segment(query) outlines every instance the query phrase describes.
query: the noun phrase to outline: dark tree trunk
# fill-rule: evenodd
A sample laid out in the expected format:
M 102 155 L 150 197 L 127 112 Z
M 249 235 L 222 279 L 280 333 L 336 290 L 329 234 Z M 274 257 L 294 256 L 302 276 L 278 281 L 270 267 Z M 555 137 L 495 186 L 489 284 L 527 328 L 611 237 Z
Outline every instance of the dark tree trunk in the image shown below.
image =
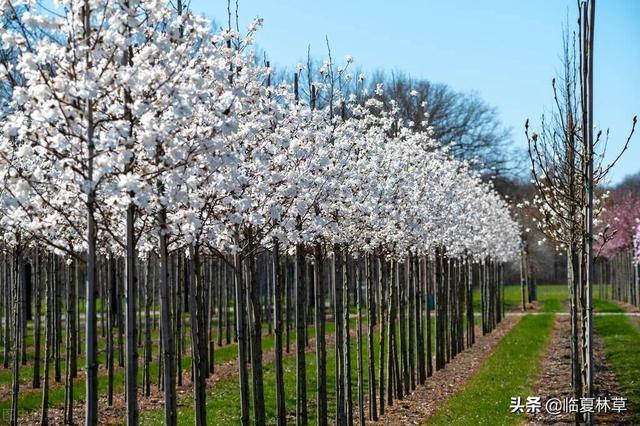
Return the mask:
M 73 311 L 73 288 L 75 288 L 73 281 L 76 277 L 74 270 L 71 266 L 64 266 L 65 275 L 66 289 L 66 325 L 65 363 L 65 388 L 64 411 L 64 425 L 73 425 L 73 378 L 71 366 L 72 358 L 76 356 L 76 352 L 72 350 L 72 342 L 74 342 L 73 319 L 72 321 Z
M 368 313 L 367 317 L 368 329 L 368 381 L 369 411 L 369 419 L 375 421 L 378 419 L 377 410 L 375 368 L 374 330 L 376 317 L 374 305 L 374 264 L 372 255 L 365 255 L 366 280 L 367 290 L 367 303 Z
M 145 310 L 144 323 L 144 342 L 143 387 L 144 396 L 149 397 L 151 389 L 150 364 L 152 360 L 151 345 L 151 320 L 150 316 L 151 300 L 151 294 L 150 296 L 152 280 L 152 263 L 151 256 L 149 256 L 146 263 L 146 272 L 144 282 L 144 306 Z
M 328 420 L 327 411 L 327 394 L 326 371 L 326 352 L 325 329 L 325 290 L 324 267 L 320 243 L 316 243 L 314 249 L 314 267 L 313 271 L 315 288 L 315 314 L 316 350 L 317 382 L 317 424 L 320 426 L 325 426 Z
M 344 328 L 343 335 L 344 358 L 343 363 L 344 378 L 345 382 L 344 386 L 345 390 L 344 399 L 345 397 L 345 417 L 348 425 L 353 425 L 353 410 L 352 387 L 351 356 L 350 333 L 350 295 L 349 290 L 350 286 L 353 281 L 353 264 L 349 262 L 348 250 L 345 248 L 343 256 L 343 316 L 344 314 L 343 324 Z
M 245 292 L 243 280 L 243 264 L 239 251 L 233 254 L 235 285 L 235 307 L 234 311 L 236 318 L 236 332 L 238 343 L 238 355 L 240 388 L 241 416 L 242 425 L 249 425 L 249 388 L 246 353 L 247 355 L 245 332 L 246 330 L 244 304 Z M 236 228 L 235 235 L 237 244 L 239 244 L 239 232 Z
M 300 426 L 304 426 L 308 424 L 306 381 L 306 369 L 305 348 L 306 344 L 305 337 L 306 322 L 305 293 L 304 288 L 305 284 L 304 275 L 304 264 L 305 262 L 302 245 L 297 245 L 295 252 L 294 287 L 297 291 L 296 296 L 296 379 L 296 424 Z
M 275 348 L 275 364 L 276 386 L 276 413 L 278 426 L 285 426 L 287 414 L 285 404 L 285 389 L 284 376 L 283 353 L 283 338 L 282 334 L 283 322 L 283 314 L 282 310 L 284 302 L 284 294 L 282 270 L 280 262 L 280 251 L 278 239 L 274 238 L 272 262 L 273 266 L 272 268 L 274 285 L 274 314 Z
M 343 361 L 344 357 L 344 339 L 343 335 L 344 331 L 343 304 L 343 288 L 344 284 L 342 271 L 344 267 L 340 247 L 336 244 L 333 249 L 333 253 L 331 265 L 331 275 L 333 280 L 334 300 L 335 344 L 336 374 L 335 376 L 336 384 L 336 424 L 340 425 L 345 423 L 345 394 L 344 365 Z
M 159 280 L 160 302 L 160 330 L 162 346 L 161 351 L 163 360 L 162 365 L 164 384 L 163 388 L 164 392 L 164 417 L 165 425 L 170 426 L 174 426 L 177 422 L 176 389 L 175 378 L 176 376 L 174 364 L 174 346 L 172 332 L 170 301 L 169 300 L 169 271 L 168 269 L 169 259 L 167 247 L 167 238 L 164 232 L 166 228 L 166 210 L 161 209 L 158 218 L 158 224 L 161 231 L 159 239 Z M 177 364 L 177 370 L 181 371 L 181 365 Z M 177 281 L 173 281 L 177 286 Z
M 12 393 L 11 416 L 11 424 L 17 426 L 18 424 L 18 408 L 19 386 L 20 351 L 22 343 L 19 337 L 19 332 L 22 328 L 21 323 L 22 318 L 21 313 L 22 298 L 23 296 L 21 279 L 23 279 L 22 272 L 23 265 L 22 260 L 22 250 L 18 242 L 13 260 L 13 272 L 12 277 L 14 288 L 14 308 L 13 312 L 14 316 L 13 320 L 14 324 L 13 328 L 15 337 L 14 342 L 13 374 L 12 379 Z
M 408 371 L 409 379 L 408 388 L 411 390 L 415 389 L 415 343 L 416 329 L 415 325 L 418 315 L 414 316 L 416 303 L 415 302 L 415 273 L 413 259 L 410 253 L 406 260 L 407 264 L 408 276 L 406 280 L 407 284 L 408 301 L 407 306 L 408 311 L 407 315 L 408 319 L 408 351 L 407 355 L 408 361 Z
M 364 425 L 365 423 L 364 410 L 364 393 L 363 370 L 362 329 L 362 306 L 363 302 L 362 297 L 362 259 L 358 258 L 356 262 L 355 269 L 356 300 L 357 312 L 357 373 L 358 395 L 358 410 L 359 424 Z
M 189 248 L 189 257 L 188 278 L 189 284 L 189 304 L 190 324 L 192 347 L 192 370 L 194 391 L 195 407 L 195 422 L 196 426 L 206 426 L 206 389 L 204 360 L 202 359 L 201 324 L 199 316 L 198 302 L 197 298 L 198 288 L 201 284 L 198 278 L 199 260 L 198 247 L 192 244 Z
M 44 366 L 44 379 L 42 399 L 40 422 L 42 426 L 46 426 L 49 424 L 48 419 L 49 391 L 49 366 L 51 361 L 52 343 L 52 322 L 53 320 L 51 316 L 52 312 L 52 299 L 51 274 L 52 262 L 51 255 L 47 255 L 45 258 L 44 270 L 45 304 L 46 313 L 45 320 L 45 343 Z
M 379 358 L 380 362 L 379 369 L 379 401 L 380 415 L 384 415 L 385 401 L 385 347 L 387 304 L 387 285 L 388 279 L 387 264 L 382 254 L 377 257 L 378 277 L 380 295 L 379 314 L 380 318 L 379 329 L 380 339 Z
M 262 426 L 266 423 L 266 418 L 264 398 L 262 358 L 262 347 L 261 343 L 262 331 L 261 311 L 255 255 L 253 253 L 249 258 L 249 296 L 252 315 L 252 321 L 250 321 L 251 353 L 251 368 L 253 383 L 254 417 L 255 425 Z
M 37 247 L 35 248 L 34 263 L 35 267 L 34 282 L 35 311 L 34 328 L 34 348 L 33 371 L 32 388 L 40 388 L 40 375 L 41 353 L 41 302 L 42 298 L 41 283 L 41 267 L 39 251 Z
M 114 368 L 113 326 L 113 320 L 114 308 L 116 305 L 115 295 L 116 291 L 116 262 L 111 253 L 107 260 L 107 278 L 106 280 L 107 296 L 107 358 L 108 381 L 107 388 L 107 400 L 108 406 L 113 406 L 113 390 Z

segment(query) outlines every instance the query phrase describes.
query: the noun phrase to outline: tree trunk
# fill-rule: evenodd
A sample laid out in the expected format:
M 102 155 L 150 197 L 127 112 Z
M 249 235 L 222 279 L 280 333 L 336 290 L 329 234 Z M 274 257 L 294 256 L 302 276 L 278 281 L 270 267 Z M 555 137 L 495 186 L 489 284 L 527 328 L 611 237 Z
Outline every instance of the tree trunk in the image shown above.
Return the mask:
M 305 262 L 302 245 L 298 244 L 295 251 L 294 287 L 297 291 L 296 296 L 296 396 L 296 424 L 300 426 L 305 426 L 308 422 L 307 406 L 306 383 L 306 368 L 305 349 L 306 343 L 305 338 L 306 320 L 305 297 L 304 284 L 305 286 L 304 273 L 304 262 Z
M 124 283 L 125 287 L 125 298 L 126 314 L 125 321 L 126 335 L 125 350 L 126 354 L 125 373 L 125 391 L 127 403 L 127 425 L 135 425 L 138 423 L 137 382 L 138 357 L 137 342 L 137 320 L 136 316 L 137 312 L 137 291 L 136 260 L 134 226 L 134 213 L 135 206 L 130 203 L 126 213 L 126 242 L 125 275 Z
M 98 365 L 97 352 L 96 301 L 96 226 L 94 214 L 95 206 L 95 189 L 89 188 L 87 195 L 87 250 L 86 305 L 85 313 L 86 329 L 86 409 L 85 426 L 92 426 L 97 424 L 98 414 L 98 391 L 97 369 Z M 86 139 L 87 143 L 88 172 L 87 177 L 88 182 L 93 182 L 93 163 L 95 155 L 94 136 L 93 100 L 87 98 L 85 108 L 85 116 L 87 131 Z M 92 67 L 90 50 L 92 49 L 91 44 L 91 8 L 89 0 L 85 0 L 83 8 L 84 29 L 87 52 L 86 56 L 87 62 L 86 67 L 89 71 Z
M 351 358 L 350 333 L 350 299 L 349 288 L 352 281 L 353 283 L 352 274 L 353 265 L 349 263 L 349 257 L 346 247 L 343 254 L 342 270 L 343 276 L 343 328 L 343 358 L 344 384 L 345 418 L 348 426 L 353 424 L 353 406 L 352 393 Z
M 43 426 L 49 425 L 48 418 L 49 392 L 49 367 L 51 360 L 52 338 L 52 300 L 51 275 L 50 273 L 52 265 L 51 255 L 47 255 L 45 258 L 44 270 L 45 304 L 46 313 L 45 320 L 45 342 L 44 365 L 44 379 L 42 399 L 40 423 Z
M 107 295 L 107 361 L 108 379 L 107 400 L 108 406 L 113 406 L 113 390 L 114 368 L 113 326 L 113 320 L 114 308 L 116 305 L 115 290 L 116 284 L 116 262 L 111 253 L 107 260 L 107 283 L 106 281 Z
M 166 225 L 166 211 L 163 207 L 158 214 L 158 226 L 160 230 L 159 243 L 159 280 L 160 302 L 160 330 L 162 346 L 163 362 L 162 362 L 164 385 L 164 417 L 165 425 L 170 426 L 176 425 L 177 421 L 176 390 L 174 360 L 174 346 L 172 332 L 170 301 L 169 300 L 169 274 L 168 265 L 169 259 L 167 247 Z M 181 370 L 180 363 L 176 369 Z
M 317 381 L 317 425 L 324 426 L 327 424 L 327 394 L 326 371 L 326 352 L 325 329 L 325 287 L 324 271 L 322 255 L 322 250 L 320 243 L 316 243 L 314 249 L 314 267 L 313 271 L 315 288 L 315 323 L 316 343 L 315 347 L 316 351 Z
M 343 362 L 344 356 L 344 339 L 343 334 L 344 330 L 343 319 L 343 284 L 344 286 L 342 271 L 343 267 L 342 256 L 339 245 L 335 244 L 333 248 L 333 252 L 331 266 L 331 275 L 333 280 L 334 302 L 335 342 L 335 347 L 336 371 L 335 375 L 336 387 L 336 424 L 340 425 L 345 423 L 345 402 L 344 397 L 345 393 L 344 370 L 344 366 Z
M 283 320 L 283 314 L 282 309 L 284 301 L 284 295 L 282 271 L 280 263 L 280 251 L 278 239 L 274 237 L 273 254 L 272 259 L 273 267 L 272 267 L 274 286 L 274 320 L 275 342 L 275 364 L 276 386 L 276 393 L 277 425 L 282 426 L 286 425 L 285 389 L 284 376 L 283 353 L 283 338 L 282 334 Z
M 10 326 L 11 322 L 12 289 L 11 276 L 11 261 L 8 250 L 4 251 L 2 256 L 3 278 L 3 286 L 4 290 L 3 295 L 4 301 L 4 336 L 3 359 L 3 368 L 7 369 L 9 368 L 9 364 L 11 341 L 11 330 Z M 49 294 L 47 297 L 51 297 Z
M 429 258 L 425 257 L 424 261 L 425 265 L 425 271 L 426 301 L 425 299 L 426 307 L 426 334 L 425 338 L 426 342 L 426 347 L 427 377 L 431 377 L 433 373 L 432 353 L 433 355 L 432 346 L 432 332 L 431 309 L 431 301 L 430 296 L 433 295 L 435 286 L 435 269 L 433 265 L 429 268 Z
M 202 356 L 200 322 L 197 296 L 199 284 L 197 274 L 199 268 L 198 249 L 193 243 L 189 248 L 189 265 L 188 269 L 189 291 L 189 303 L 190 325 L 192 345 L 192 370 L 194 391 L 195 407 L 195 422 L 196 426 L 206 426 L 206 403 L 205 396 L 206 388 Z
M 384 415 L 385 401 L 385 343 L 386 329 L 387 301 L 387 284 L 388 280 L 387 269 L 387 264 L 381 252 L 377 258 L 378 276 L 380 296 L 380 302 L 379 306 L 380 320 L 379 329 L 380 339 L 379 358 L 380 362 L 379 367 L 379 401 L 380 415 Z
M 240 253 L 236 251 L 233 255 L 235 283 L 235 308 L 234 310 L 236 318 L 236 332 L 238 343 L 238 358 L 240 386 L 241 418 L 242 425 L 249 425 L 249 392 L 248 375 L 246 354 L 247 354 L 245 333 L 246 329 L 244 307 L 244 295 L 243 270 L 243 264 Z M 239 231 L 236 227 L 235 234 L 236 245 L 239 245 Z
M 373 260 L 371 255 L 366 255 L 365 260 L 367 292 L 368 324 L 368 366 L 369 380 L 368 384 L 369 396 L 369 419 L 375 421 L 378 417 L 377 412 L 375 368 L 374 328 L 376 317 L 374 307 L 374 292 L 373 285 L 374 281 L 373 277 L 374 273 L 373 269 L 374 265 Z
M 18 424 L 18 413 L 19 377 L 21 340 L 19 337 L 19 331 L 22 327 L 20 321 L 23 320 L 21 313 L 22 295 L 23 297 L 21 279 L 22 281 L 22 254 L 19 242 L 15 251 L 12 279 L 14 284 L 14 308 L 13 312 L 14 316 L 14 351 L 13 366 L 12 387 L 11 424 L 17 426 Z
M 250 321 L 251 353 L 251 370 L 253 382 L 254 418 L 255 425 L 262 426 L 266 423 L 263 382 L 262 353 L 262 347 L 261 343 L 262 331 L 261 311 L 255 255 L 251 254 L 249 258 L 249 296 L 252 315 L 252 321 Z
M 408 373 L 409 379 L 407 387 L 411 390 L 415 389 L 416 384 L 415 379 L 415 321 L 419 315 L 414 316 L 415 306 L 415 273 L 413 259 L 409 253 L 409 255 L 406 260 L 407 264 L 408 276 L 406 280 L 407 284 L 407 296 L 408 302 L 406 305 L 408 311 L 407 315 L 408 331 L 408 351 L 407 355 L 408 361 Z
M 362 287 L 361 272 L 363 260 L 359 257 L 356 262 L 355 269 L 356 300 L 357 312 L 357 373 L 358 395 L 358 405 L 359 425 L 365 425 L 364 408 L 364 394 L 363 371 L 362 328 L 362 306 L 363 302 L 362 297 Z
M 41 267 L 39 251 L 38 247 L 35 248 L 34 263 L 35 267 L 34 280 L 35 313 L 34 324 L 34 348 L 33 371 L 32 388 L 40 388 L 40 374 L 41 352 L 41 301 L 42 297 L 41 284 Z
M 73 307 L 73 288 L 75 288 L 74 280 L 76 275 L 70 265 L 63 268 L 66 272 L 64 275 L 67 287 L 66 292 L 66 308 L 66 333 L 65 356 L 65 388 L 64 411 L 64 425 L 73 425 L 73 377 L 71 365 L 72 361 L 72 357 L 76 357 L 76 353 L 72 348 L 74 340 L 73 322 L 72 318 L 74 310 Z
M 146 263 L 146 273 L 144 283 L 144 300 L 145 304 L 144 329 L 144 348 L 143 381 L 143 386 L 144 396 L 149 397 L 151 389 L 150 364 L 152 360 L 151 345 L 151 320 L 150 315 L 151 301 L 152 271 L 152 262 L 150 254 Z

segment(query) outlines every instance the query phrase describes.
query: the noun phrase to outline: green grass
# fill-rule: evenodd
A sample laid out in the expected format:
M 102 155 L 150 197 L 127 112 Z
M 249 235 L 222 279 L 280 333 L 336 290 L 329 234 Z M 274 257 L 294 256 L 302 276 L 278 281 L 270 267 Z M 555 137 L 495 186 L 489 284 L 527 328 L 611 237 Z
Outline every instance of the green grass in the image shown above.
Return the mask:
M 219 382 L 214 388 L 209 389 L 208 406 L 208 420 L 214 424 L 236 424 L 239 417 L 239 391 L 236 377 Z M 562 301 L 566 296 L 566 286 L 538 286 L 538 295 L 542 302 L 542 310 L 546 312 L 555 312 L 563 310 Z M 264 387 L 268 418 L 273 420 L 276 416 L 272 409 L 275 405 L 275 377 L 273 364 L 266 364 L 265 369 Z M 295 358 L 292 353 L 285 361 L 285 375 L 287 394 L 287 406 L 290 412 L 295 411 Z M 21 389 L 19 403 L 20 411 L 34 411 L 40 409 L 41 399 L 41 390 L 34 390 L 27 387 Z M 310 420 L 314 418 L 315 388 L 315 356 L 311 353 L 307 357 L 308 395 Z M 335 369 L 335 360 L 332 347 L 327 349 L 327 371 L 329 395 L 329 412 L 332 417 L 335 410 L 333 394 Z M 505 286 L 505 309 L 520 309 L 520 286 Z M 221 348 L 216 348 L 215 358 L 217 363 L 233 360 L 237 355 L 237 344 L 232 344 Z M 192 401 L 189 394 L 182 403 L 179 417 L 184 424 L 191 423 L 193 419 Z M 50 390 L 50 406 L 61 405 L 64 400 L 64 388 L 59 385 Z M 124 374 L 123 369 L 116 367 L 114 378 L 114 393 L 122 393 Z M 80 401 L 84 399 L 83 375 L 75 383 L 74 400 Z M 157 378 L 157 356 L 156 335 L 154 332 L 154 361 L 151 365 L 151 378 Z M 149 419 L 150 424 L 162 419 L 162 411 L 144 413 L 143 419 Z M 354 345 L 352 349 L 353 368 L 354 398 L 356 394 L 356 362 L 355 339 L 353 339 Z M 103 369 L 99 381 L 99 394 L 105 394 L 107 383 L 106 373 Z M 264 336 L 263 341 L 263 350 L 268 351 L 274 347 L 274 336 Z M 368 386 L 367 367 L 367 345 L 363 344 L 365 390 Z M 32 369 L 22 367 L 21 376 L 24 381 L 30 381 Z M 190 365 L 190 358 L 185 356 L 182 360 L 183 370 L 188 372 Z M 327 333 L 333 332 L 333 322 L 327 321 Z M 9 408 L 3 406 L 9 403 L 0 401 L 0 408 Z M 377 349 L 379 336 L 377 331 L 375 344 Z M 376 348 L 376 366 L 380 365 Z M 78 365 L 83 366 L 84 359 L 79 359 Z M 295 341 L 295 333 L 292 333 L 292 341 Z M 480 317 L 476 316 L 475 321 L 480 322 Z M 314 334 L 311 326 L 310 337 Z M 8 373 L 5 379 L 11 379 Z M 142 368 L 139 372 L 141 381 Z
M 20 389 L 18 404 L 20 412 L 33 412 L 41 409 L 42 395 L 42 389 L 34 389 L 30 387 L 33 365 L 21 366 L 20 376 L 23 382 L 30 382 Z M 50 374 L 49 407 L 55 407 L 64 403 L 64 388 L 63 384 L 65 375 L 64 354 L 61 364 L 63 382 L 57 384 L 53 380 L 53 362 L 50 366 Z M 237 343 L 233 343 L 222 347 L 215 347 L 215 360 L 216 364 L 232 360 L 237 357 Z M 158 350 L 157 339 L 157 331 L 153 335 L 152 346 L 153 360 L 150 364 L 150 375 L 153 381 L 158 377 L 158 371 L 157 354 Z M 85 397 L 84 375 L 80 374 L 74 381 L 74 401 L 83 401 Z M 122 393 L 124 384 L 124 369 L 116 365 L 114 371 L 114 394 Z M 108 387 L 108 379 L 105 369 L 100 369 L 98 380 L 98 395 L 106 395 Z M 275 338 L 272 334 L 262 338 L 262 346 L 264 351 L 272 349 L 275 344 Z M 184 374 L 188 374 L 191 363 L 191 357 L 183 355 L 181 365 Z M 11 400 L 0 401 L 0 410 L 9 410 L 11 406 Z M 106 362 L 106 353 L 102 350 L 99 354 L 99 365 L 104 366 Z M 7 386 L 11 384 L 11 369 L 1 371 L 8 381 Z M 333 333 L 335 324 L 328 322 L 326 328 L 326 333 Z M 141 364 L 138 369 L 138 382 L 141 386 L 143 372 Z M 85 361 L 84 356 L 79 356 L 78 361 L 78 367 L 83 368 Z M 309 331 L 309 336 L 313 337 L 316 333 L 311 325 Z M 291 339 L 295 342 L 295 332 L 291 332 Z M 100 340 L 99 344 L 103 344 L 104 340 Z M 138 353 L 142 355 L 142 347 Z M 5 423 L 0 418 L 0 424 Z
M 240 391 L 238 378 L 235 376 L 219 381 L 215 386 L 208 389 L 207 400 L 207 424 L 214 425 L 235 425 L 240 423 Z M 285 395 L 285 404 L 289 413 L 295 416 L 296 396 L 296 371 L 295 342 L 289 354 L 285 354 L 284 363 Z M 275 364 L 273 362 L 264 364 L 263 369 L 264 374 L 263 383 L 266 413 L 268 424 L 274 424 L 276 419 L 275 388 Z M 316 361 L 314 351 L 309 351 L 305 357 L 309 424 L 315 423 L 316 375 Z M 336 362 L 334 345 L 327 348 L 327 376 L 328 414 L 331 419 L 335 414 L 335 384 Z M 193 400 L 190 396 L 179 401 L 178 418 L 178 425 L 188 425 L 193 424 L 194 414 Z M 155 425 L 163 422 L 163 410 L 154 410 L 141 413 L 141 425 Z M 353 336 L 351 342 L 352 378 L 354 400 L 357 400 L 357 384 L 356 367 L 357 363 L 356 340 Z M 368 387 L 367 366 L 368 348 L 366 342 L 367 323 L 363 322 L 363 353 L 364 381 L 365 397 Z M 375 347 L 376 347 L 375 357 L 376 367 L 379 363 L 379 335 L 376 331 Z M 327 332 L 333 332 L 334 324 L 327 322 Z M 355 328 L 355 320 L 351 319 L 351 328 Z M 310 337 L 314 336 L 313 329 L 310 329 Z M 253 396 L 249 397 L 251 405 Z
M 540 312 L 555 313 L 567 310 L 564 304 L 568 297 L 567 285 L 562 284 L 558 285 L 540 284 L 537 287 L 537 297 L 541 305 Z M 504 285 L 504 297 L 505 311 L 517 311 L 521 310 L 522 300 L 521 288 L 519 284 Z M 479 289 L 474 289 L 474 308 L 475 312 L 480 312 L 480 294 Z
M 593 307 L 596 312 L 611 313 L 621 313 L 626 312 L 620 306 L 612 302 L 600 299 L 593 298 Z
M 568 291 L 566 285 L 539 285 L 537 294 L 538 300 L 541 303 L 540 312 L 551 313 L 555 313 L 567 311 L 566 302 L 568 298 Z
M 634 325 L 629 317 L 621 315 L 612 315 L 610 316 L 594 316 L 594 324 L 597 334 L 603 339 L 606 356 L 622 387 L 622 395 L 611 395 L 626 397 L 628 401 L 627 408 L 632 415 L 633 424 L 640 424 L 640 329 Z
M 520 285 L 505 285 L 504 290 L 504 297 L 505 311 L 519 310 L 521 306 L 521 300 Z M 474 312 L 480 312 L 481 307 L 480 298 L 480 292 L 479 288 L 475 288 L 473 292 L 474 306 Z
M 437 410 L 433 417 L 428 420 L 428 425 L 508 425 L 521 423 L 523 419 L 522 414 L 512 414 L 509 408 L 511 396 L 524 396 L 531 395 L 540 370 L 540 361 L 550 335 L 554 319 L 554 315 L 525 315 L 521 320 L 498 345 L 495 351 L 486 361 L 477 373 L 472 377 L 463 390 L 458 393 Z

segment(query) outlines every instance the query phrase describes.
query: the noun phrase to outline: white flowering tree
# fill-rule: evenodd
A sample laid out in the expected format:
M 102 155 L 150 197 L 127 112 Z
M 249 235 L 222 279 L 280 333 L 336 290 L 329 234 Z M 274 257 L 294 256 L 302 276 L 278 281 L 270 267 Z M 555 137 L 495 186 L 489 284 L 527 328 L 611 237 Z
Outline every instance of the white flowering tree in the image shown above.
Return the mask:
M 299 69 L 292 84 L 271 85 L 271 68 L 260 65 L 246 48 L 262 21 L 256 19 L 243 37 L 231 28 L 213 34 L 207 21 L 187 10 L 180 0 L 175 7 L 153 0 L 57 2 L 59 14 L 39 10 L 35 2 L 22 2 L 25 12 L 14 13 L 19 4 L 4 0 L 3 9 L 14 10 L 12 27 L 2 34 L 3 47 L 18 46 L 15 62 L 2 61 L 4 75 L 16 75 L 0 130 L 1 225 L 7 242 L 17 247 L 30 245 L 86 264 L 86 424 L 98 423 L 97 350 L 97 295 L 115 299 L 117 271 L 122 272 L 126 305 L 126 360 L 125 385 L 128 424 L 138 424 L 137 341 L 139 324 L 138 281 L 145 291 L 145 389 L 149 387 L 151 293 L 158 291 L 160 312 L 160 353 L 165 424 L 177 424 L 176 378 L 182 367 L 175 359 L 179 338 L 177 287 L 188 291 L 195 424 L 206 425 L 207 378 L 213 368 L 207 334 L 212 322 L 210 301 L 217 285 L 219 299 L 230 277 L 213 278 L 207 267 L 213 259 L 233 271 L 240 394 L 240 423 L 266 424 L 262 351 L 263 295 L 274 285 L 277 423 L 286 424 L 283 354 L 283 322 L 294 302 L 297 334 L 297 415 L 301 424 L 307 423 L 306 356 L 307 315 L 313 309 L 316 335 L 317 418 L 322 425 L 328 423 L 326 304 L 330 294 L 336 328 L 336 423 L 352 421 L 355 409 L 351 393 L 350 308 L 357 306 L 357 415 L 364 424 L 364 345 L 368 344 L 368 418 L 375 419 L 394 398 L 400 398 L 431 374 L 431 326 L 423 337 L 424 324 L 430 324 L 429 294 L 436 298 L 436 368 L 464 348 L 463 311 L 467 317 L 467 344 L 473 343 L 472 283 L 481 284 L 483 330 L 489 333 L 500 319 L 500 265 L 518 256 L 520 231 L 505 201 L 464 161 L 456 160 L 434 137 L 426 115 L 420 124 L 404 122 L 394 101 L 385 100 L 382 84 L 373 96 L 346 96 L 352 58 L 337 66 L 330 57 L 321 68 L 321 81 L 311 82 L 309 103 L 299 101 Z M 380 325 L 379 372 L 374 363 L 374 326 Z M 364 342 L 362 308 L 367 307 L 368 342 Z M 266 258 L 270 268 L 266 278 L 259 271 Z M 29 34 L 45 29 L 49 36 L 36 39 Z M 362 90 L 363 76 L 355 83 L 355 91 Z M 108 271 L 105 279 L 98 271 L 103 263 Z M 445 326 L 453 338 L 446 347 Z M 106 296 L 98 289 L 108 281 Z M 143 265 L 145 280 L 136 279 Z M 66 420 L 72 422 L 69 402 Z M 249 387 L 249 361 L 253 384 Z

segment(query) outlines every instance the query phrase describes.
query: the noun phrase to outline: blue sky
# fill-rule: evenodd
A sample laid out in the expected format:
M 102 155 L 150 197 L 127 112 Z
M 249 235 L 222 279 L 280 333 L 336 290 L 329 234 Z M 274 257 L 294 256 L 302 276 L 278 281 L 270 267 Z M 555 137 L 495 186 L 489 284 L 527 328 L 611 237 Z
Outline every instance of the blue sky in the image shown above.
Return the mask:
M 356 65 L 370 72 L 377 69 L 406 71 L 414 76 L 446 83 L 460 91 L 474 91 L 497 108 L 502 121 L 511 128 L 515 143 L 525 147 L 523 125 L 528 116 L 535 124 L 542 113 L 552 106 L 551 80 L 561 68 L 562 31 L 567 21 L 574 26 L 578 0 L 407 0 L 403 1 L 375 0 L 238 0 L 241 30 L 257 15 L 265 19 L 264 26 L 256 36 L 256 41 L 274 64 L 292 66 L 305 60 L 308 44 L 314 57 L 326 56 L 325 36 L 329 37 L 334 58 L 353 55 Z M 629 131 L 633 115 L 640 114 L 640 0 L 599 0 L 596 5 L 595 86 L 595 122 L 601 127 L 611 129 L 607 158 L 612 158 L 622 145 Z M 627 175 L 640 171 L 640 134 L 636 134 L 630 148 L 610 175 L 615 184 Z M 191 0 L 191 9 L 226 24 L 227 4 L 226 0 Z

